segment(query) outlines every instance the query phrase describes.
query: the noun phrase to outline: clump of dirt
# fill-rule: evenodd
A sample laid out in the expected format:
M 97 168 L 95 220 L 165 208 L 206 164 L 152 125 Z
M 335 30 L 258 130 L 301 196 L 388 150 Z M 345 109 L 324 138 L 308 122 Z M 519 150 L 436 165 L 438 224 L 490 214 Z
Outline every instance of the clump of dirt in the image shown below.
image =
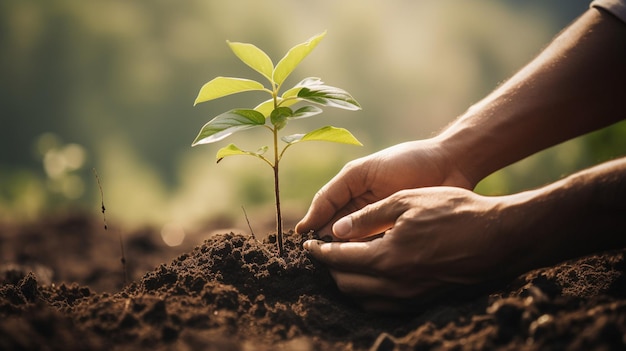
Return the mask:
M 306 237 L 290 233 L 285 236 L 287 257 L 277 257 L 273 235 L 261 242 L 249 235 L 226 233 L 212 236 L 196 247 L 179 253 L 167 263 L 157 263 L 139 278 L 131 270 L 132 283 L 120 288 L 112 287 L 106 292 L 97 292 L 83 281 L 59 281 L 52 272 L 65 269 L 60 260 L 47 267 L 43 248 L 27 250 L 42 253 L 37 264 L 17 254 L 18 262 L 4 262 L 0 277 L 0 349 L 39 349 L 132 350 L 148 348 L 156 350 L 369 350 L 474 349 L 618 349 L 626 347 L 626 288 L 624 251 L 598 254 L 526 273 L 499 289 L 453 301 L 446 299 L 425 305 L 421 310 L 404 316 L 387 316 L 365 313 L 338 292 L 327 270 L 308 256 L 301 246 Z M 82 217 L 69 220 L 73 225 L 46 222 L 49 233 L 84 230 L 83 249 L 92 253 L 93 230 L 91 221 Z M 146 259 L 174 253 L 160 246 L 152 235 L 134 234 L 133 238 L 142 238 Z M 116 270 L 85 255 L 70 259 L 72 264 L 81 264 L 86 272 L 95 268 L 110 272 Z M 19 254 L 18 235 L 0 235 L 4 249 Z M 89 277 L 96 285 L 107 286 L 108 278 L 97 279 L 86 273 L 77 277 Z M 130 246 L 134 261 L 143 258 Z M 33 233 L 34 226 L 14 231 Z M 41 267 L 38 272 L 31 267 Z

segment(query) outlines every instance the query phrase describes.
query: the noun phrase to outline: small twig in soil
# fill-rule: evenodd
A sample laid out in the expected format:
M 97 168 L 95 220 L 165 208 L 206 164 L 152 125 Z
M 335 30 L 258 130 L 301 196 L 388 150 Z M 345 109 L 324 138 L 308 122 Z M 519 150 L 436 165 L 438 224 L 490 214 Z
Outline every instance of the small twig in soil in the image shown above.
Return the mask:
M 108 231 L 108 227 L 106 217 L 106 208 L 104 202 L 103 189 L 101 185 L 100 179 L 95 168 L 93 168 L 93 172 L 95 176 L 100 193 L 101 197 L 101 211 L 103 215 L 103 219 L 104 227 L 105 231 Z M 121 259 L 123 274 L 123 285 L 125 286 L 127 282 L 127 272 L 125 255 L 123 242 L 121 230 L 117 232 L 118 234 L 121 252 Z
M 108 231 L 108 228 L 106 218 L 106 209 L 104 203 L 103 190 L 101 185 L 100 180 L 95 168 L 93 168 L 93 172 L 97 181 L 97 182 L 101 197 L 101 210 L 103 217 L 104 229 Z
M 256 237 L 251 226 L 250 222 L 245 209 L 243 205 L 241 207 L 243 211 L 244 215 L 245 218 L 250 231 L 253 238 L 254 239 L 256 240 Z

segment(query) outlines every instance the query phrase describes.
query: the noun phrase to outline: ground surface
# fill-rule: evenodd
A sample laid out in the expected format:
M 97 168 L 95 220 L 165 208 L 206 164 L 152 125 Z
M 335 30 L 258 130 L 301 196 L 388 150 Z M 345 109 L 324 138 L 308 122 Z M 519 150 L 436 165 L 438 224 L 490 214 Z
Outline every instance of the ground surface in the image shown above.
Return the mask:
M 626 264 L 623 251 L 595 255 L 527 273 L 501 288 L 461 301 L 444 300 L 426 306 L 420 311 L 404 317 L 372 315 L 360 310 L 339 294 L 325 269 L 314 262 L 300 249 L 301 237 L 290 235 L 286 244 L 290 256 L 284 260 L 276 258 L 274 245 L 257 241 L 248 234 L 215 235 L 196 245 L 188 243 L 174 249 L 166 247 L 155 230 L 147 229 L 125 234 L 128 284 L 123 283 L 119 242 L 116 233 L 104 232 L 98 219 L 77 215 L 18 226 L 0 225 L 0 350 L 112 350 L 406 350 L 451 349 L 562 350 L 609 350 L 626 348 Z

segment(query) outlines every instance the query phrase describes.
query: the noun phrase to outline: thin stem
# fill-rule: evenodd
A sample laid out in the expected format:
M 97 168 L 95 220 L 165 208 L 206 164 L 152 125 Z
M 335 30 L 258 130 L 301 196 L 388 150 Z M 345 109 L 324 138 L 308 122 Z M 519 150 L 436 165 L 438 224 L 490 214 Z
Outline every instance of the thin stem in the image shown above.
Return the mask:
M 280 157 L 278 147 L 278 127 L 274 125 L 272 129 L 273 135 L 274 159 L 273 169 L 274 173 L 274 187 L 275 193 L 276 215 L 277 244 L 278 248 L 279 256 L 284 257 L 283 238 L 283 227 L 281 209 L 280 201 L 279 178 L 279 165 Z M 272 95 L 274 102 L 274 108 L 276 109 L 278 106 L 278 87 L 275 86 L 275 89 Z
M 279 156 L 279 160 L 282 159 L 283 155 L 288 147 L 289 147 L 295 143 L 295 142 L 293 143 L 288 143 L 282 150 Z
M 100 178 L 95 168 L 93 168 L 93 172 L 95 176 L 100 193 L 101 197 L 101 211 L 103 216 L 104 228 L 105 231 L 108 231 L 108 227 L 106 217 L 106 209 L 104 201 L 103 190 L 102 186 L 100 182 Z M 121 252 L 121 258 L 120 260 L 122 264 L 123 276 L 123 285 L 125 285 L 128 280 L 128 277 L 126 265 L 126 261 L 123 242 L 122 234 L 121 229 L 118 233 Z
M 274 180 L 276 211 L 277 240 L 278 250 L 280 256 L 284 256 L 283 239 L 283 225 L 282 220 L 280 200 L 279 183 L 279 165 L 278 142 L 278 137 L 277 128 L 275 128 L 273 133 L 274 137 L 274 155 L 275 157 L 273 169 L 274 171 Z
M 251 233 L 252 238 L 256 240 L 256 237 L 251 226 L 250 222 L 245 209 L 243 205 L 241 207 L 243 211 L 244 215 L 246 221 L 248 226 Z
M 274 168 L 274 166 L 271 161 L 264 157 L 265 156 L 255 154 L 251 156 L 255 156 L 257 157 L 266 163 L 271 167 Z

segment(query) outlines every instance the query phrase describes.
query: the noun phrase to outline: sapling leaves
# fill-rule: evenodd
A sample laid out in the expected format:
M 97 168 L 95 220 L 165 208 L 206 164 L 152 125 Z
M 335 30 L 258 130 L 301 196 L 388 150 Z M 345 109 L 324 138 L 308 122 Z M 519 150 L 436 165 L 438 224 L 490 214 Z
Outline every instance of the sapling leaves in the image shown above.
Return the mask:
M 216 156 L 216 162 L 218 163 L 224 158 L 229 156 L 240 155 L 249 155 L 249 152 L 247 152 L 241 149 L 232 143 L 222 148 L 217 151 Z
M 298 119 L 311 117 L 322 113 L 323 111 L 322 109 L 315 106 L 312 106 L 308 105 L 300 108 L 293 112 L 292 116 L 291 116 L 287 119 Z
M 227 41 L 227 42 L 231 49 L 239 59 L 247 65 L 261 74 L 271 82 L 274 68 L 273 62 L 266 53 L 254 45 L 253 44 L 234 42 Z
M 277 107 L 271 112 L 270 117 L 271 123 L 275 126 L 277 130 L 281 130 L 285 126 L 287 122 L 287 118 L 293 116 L 293 111 L 288 107 Z
M 326 106 L 335 107 L 350 110 L 360 110 L 361 106 L 349 93 L 342 89 L 324 84 L 325 83 L 318 78 L 310 77 L 304 79 L 293 87 L 284 92 L 281 97 L 283 101 L 307 101 Z
M 197 104 L 240 92 L 260 90 L 263 91 L 267 90 L 262 84 L 256 81 L 248 79 L 227 77 L 217 77 L 202 86 L 194 103 L 194 107 Z
M 229 156 L 244 155 L 248 155 L 258 157 L 266 161 L 262 156 L 268 149 L 267 145 L 261 148 L 260 148 L 255 152 L 246 151 L 241 149 L 232 143 L 222 148 L 216 153 L 216 162 L 218 163 L 224 158 Z
M 285 56 L 279 61 L 274 70 L 273 75 L 273 80 L 279 87 L 283 83 L 288 76 L 298 65 L 317 45 L 323 38 L 327 32 L 323 32 L 309 39 L 308 41 L 291 48 Z
M 320 80 L 319 80 L 314 84 L 303 86 L 298 90 L 297 95 L 298 99 L 299 99 L 315 103 L 325 106 L 340 108 L 348 110 L 360 110 L 361 106 L 349 93 L 342 89 L 326 85 Z
M 216 116 L 202 127 L 192 146 L 216 142 L 221 140 L 236 132 L 256 127 L 263 126 L 271 132 L 273 141 L 272 155 L 264 155 L 269 148 L 265 146 L 260 148 L 255 152 L 243 150 L 231 143 L 217 151 L 216 158 L 218 163 L 227 156 L 246 155 L 257 157 L 273 168 L 276 205 L 277 242 L 279 254 L 283 257 L 282 222 L 279 189 L 279 164 L 285 151 L 291 146 L 302 141 L 325 141 L 356 145 L 363 145 L 346 129 L 329 126 L 323 127 L 305 134 L 295 134 L 281 138 L 286 144 L 279 150 L 279 133 L 290 120 L 308 118 L 322 113 L 322 109 L 316 106 L 306 105 L 294 110 L 292 106 L 299 102 L 306 102 L 324 106 L 336 107 L 349 110 L 357 110 L 362 109 L 357 101 L 345 90 L 326 85 L 318 78 L 313 77 L 302 80 L 292 88 L 279 95 L 283 83 L 299 64 L 318 44 L 327 32 L 323 32 L 290 49 L 275 67 L 272 61 L 265 52 L 251 44 L 226 41 L 234 54 L 243 62 L 269 80 L 269 88 L 265 87 L 262 83 L 248 79 L 225 77 L 218 77 L 208 82 L 201 89 L 193 105 L 232 94 L 248 91 L 263 91 L 270 94 L 271 98 L 259 104 L 253 109 L 235 109 Z
M 247 109 L 235 109 L 219 115 L 214 118 L 203 126 L 200 132 L 192 144 L 192 146 L 203 144 L 212 143 L 223 139 L 235 132 L 251 128 L 265 124 L 265 117 L 258 111 Z
M 305 134 L 295 134 L 283 137 L 280 139 L 290 145 L 298 142 L 307 141 L 324 141 L 347 144 L 362 146 L 362 145 L 347 129 L 330 126 L 326 126 Z
M 263 114 L 264 116 L 269 117 L 274 108 L 275 102 L 273 98 L 262 102 L 253 109 Z M 276 105 L 287 107 L 291 106 L 300 101 L 296 99 L 285 100 L 280 97 L 276 97 Z

